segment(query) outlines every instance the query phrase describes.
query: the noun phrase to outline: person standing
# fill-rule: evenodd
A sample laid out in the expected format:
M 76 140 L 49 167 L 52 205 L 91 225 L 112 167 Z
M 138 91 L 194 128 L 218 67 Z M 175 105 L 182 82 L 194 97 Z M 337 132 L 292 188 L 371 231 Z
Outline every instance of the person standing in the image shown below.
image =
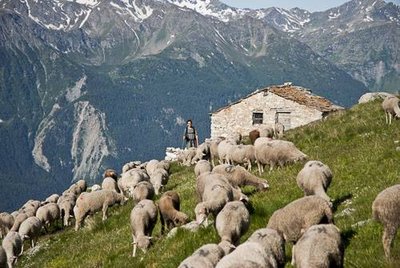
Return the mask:
M 190 119 L 186 122 L 187 124 L 184 132 L 183 139 L 186 143 L 186 148 L 195 147 L 199 146 L 198 145 L 198 137 L 196 129 L 193 126 L 193 124 L 191 119 Z

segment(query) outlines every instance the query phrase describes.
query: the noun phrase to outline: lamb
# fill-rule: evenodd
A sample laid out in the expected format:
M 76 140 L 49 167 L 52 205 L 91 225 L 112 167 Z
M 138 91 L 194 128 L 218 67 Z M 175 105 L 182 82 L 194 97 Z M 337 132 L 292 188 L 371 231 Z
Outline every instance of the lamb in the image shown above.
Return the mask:
M 0 246 L 0 267 L 2 267 L 6 268 L 7 266 L 7 256 L 5 251 L 1 245 Z
M 255 156 L 257 163 L 260 175 L 262 174 L 264 165 L 267 164 L 269 165 L 271 170 L 277 165 L 283 167 L 285 164 L 293 162 L 302 161 L 306 159 L 307 155 L 300 151 L 292 142 L 281 140 L 271 140 L 267 138 L 262 137 L 257 139 L 254 146 L 255 148 Z
M 253 242 L 258 243 L 266 250 L 273 255 L 274 259 L 276 262 L 278 267 L 285 267 L 285 242 L 283 238 L 276 230 L 268 228 L 262 228 L 257 230 L 248 238 L 246 242 Z
M 117 203 L 123 205 L 127 199 L 123 195 L 115 192 L 116 191 L 104 190 L 100 190 L 94 192 L 86 193 L 82 193 L 78 198 L 75 206 L 73 210 L 76 221 L 75 230 L 78 231 L 81 225 L 85 219 L 88 214 L 93 214 L 98 211 L 102 210 L 103 215 L 102 219 L 104 222 L 107 218 L 107 212 L 108 208 Z
M 248 230 L 250 223 L 250 215 L 248 211 L 243 202 L 239 201 L 232 201 L 227 203 L 224 207 L 218 214 L 216 218 L 216 229 L 221 239 L 221 241 L 225 241 L 237 247 L 241 236 Z M 229 253 L 229 249 L 223 248 L 225 253 Z
M 179 161 L 182 165 L 189 166 L 191 165 L 192 161 L 196 154 L 196 151 L 197 149 L 193 147 L 188 148 L 178 153 L 177 157 L 178 163 Z
M 189 218 L 186 214 L 180 211 L 180 199 L 178 193 L 174 191 L 166 191 L 161 197 L 158 204 L 160 216 L 161 224 L 161 234 L 164 234 L 166 224 L 168 230 L 171 230 L 173 227 L 182 225 L 187 223 Z
M 207 244 L 202 246 L 198 249 L 190 256 L 183 260 L 178 267 L 179 268 L 188 268 L 195 267 L 208 268 L 212 268 L 216 266 L 220 259 L 224 256 L 224 252 L 221 247 L 215 244 Z
M 234 166 L 226 164 L 222 164 L 214 167 L 213 172 L 223 175 L 227 178 L 230 184 L 235 187 L 240 187 L 248 185 L 254 186 L 259 190 L 265 190 L 269 189 L 269 185 L 267 181 L 263 179 L 259 178 L 255 176 L 244 168 L 240 166 Z
M 255 155 L 254 146 L 252 145 L 245 145 L 239 144 L 241 145 L 233 145 L 226 155 L 227 161 L 234 165 L 237 164 L 246 164 L 247 166 L 248 171 L 251 171 L 252 164 L 255 160 Z
M 152 237 L 151 236 L 152 232 L 157 221 L 157 208 L 153 201 L 145 199 L 139 202 L 132 210 L 130 216 L 130 223 L 132 232 L 133 244 L 133 249 L 132 256 L 135 258 L 137 246 L 144 252 L 150 247 Z
M 7 258 L 7 263 L 9 268 L 12 268 L 13 266 L 17 261 L 18 256 L 21 254 L 23 241 L 18 233 L 14 231 L 10 231 L 5 237 L 2 242 L 2 247 L 4 250 L 6 254 Z
M 150 181 L 152 184 L 154 188 L 155 194 L 158 195 L 163 187 L 167 184 L 169 177 L 169 175 L 167 171 L 163 169 L 159 168 L 156 168 L 152 173 L 150 177 Z
M 12 227 L 14 224 L 14 217 L 10 214 L 6 212 L 2 212 L 4 213 L 0 213 L 0 238 L 6 237 L 5 236 Z
M 211 172 L 212 170 L 212 166 L 210 162 L 206 160 L 199 160 L 196 164 L 194 170 L 196 177 L 200 176 L 202 174 L 207 172 Z
M 58 200 L 60 196 L 57 194 L 53 194 L 51 195 L 44 200 L 41 204 L 42 205 L 44 205 L 50 203 L 57 203 Z
M 319 161 L 308 161 L 304 166 L 302 170 L 298 174 L 296 179 L 298 187 L 303 190 L 305 196 L 312 195 L 317 195 L 321 197 L 331 203 L 330 197 L 325 193 L 330 184 L 332 180 L 333 174 L 328 166 Z
M 398 98 L 395 96 L 391 95 L 391 96 L 386 97 L 382 103 L 382 107 L 385 113 L 385 116 L 386 124 L 391 124 L 393 116 L 396 118 L 398 118 L 400 117 L 399 98 Z
M 129 189 L 129 197 L 132 197 L 135 204 L 143 200 L 144 199 L 153 199 L 154 195 L 154 189 L 153 184 L 147 181 L 141 181 L 132 188 Z
M 333 223 L 333 213 L 327 201 L 320 197 L 314 195 L 312 196 L 307 196 L 293 201 L 284 207 L 275 211 L 269 219 L 267 227 L 274 229 L 281 233 L 286 241 L 295 243 L 308 228 L 313 225 L 323 223 Z
M 22 242 L 26 239 L 27 239 L 31 240 L 31 244 L 32 248 L 36 245 L 39 235 L 40 237 L 40 232 L 42 228 L 42 221 L 38 217 L 32 216 L 34 217 L 30 217 L 24 221 L 21 225 L 19 229 L 19 234 L 22 240 Z M 21 255 L 23 251 L 23 246 L 22 244 Z
M 103 189 L 107 190 L 111 190 L 119 193 L 120 192 L 118 188 L 117 182 L 114 178 L 110 177 L 105 177 L 103 180 L 101 187 Z
M 59 219 L 61 218 L 60 210 L 59 206 L 55 203 L 49 203 L 39 208 L 36 213 L 36 217 L 42 222 L 43 226 L 47 233 L 46 225 L 49 226 L 54 222 Z
M 106 169 L 103 175 L 103 178 L 105 178 L 109 177 L 115 180 L 116 182 L 118 178 L 118 176 L 117 172 L 113 169 Z
M 292 264 L 299 268 L 318 267 L 343 267 L 344 250 L 344 246 L 341 238 L 340 231 L 334 224 L 320 224 L 312 226 L 307 230 L 293 247 L 292 254 Z
M 383 233 L 382 240 L 384 252 L 386 257 L 389 258 L 391 257 L 391 248 L 398 229 L 400 225 L 400 184 L 395 185 L 385 189 L 379 193 L 373 202 L 372 207 L 372 211 L 373 217 L 376 221 L 380 222 L 383 226 Z

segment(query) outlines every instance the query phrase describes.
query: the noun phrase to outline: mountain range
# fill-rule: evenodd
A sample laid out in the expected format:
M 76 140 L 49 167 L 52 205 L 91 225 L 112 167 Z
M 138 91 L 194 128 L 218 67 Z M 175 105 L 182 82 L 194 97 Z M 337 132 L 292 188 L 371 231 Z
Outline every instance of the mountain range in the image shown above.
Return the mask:
M 128 161 L 163 158 L 166 146 L 182 147 L 182 134 L 186 119 L 192 118 L 202 140 L 210 135 L 209 113 L 259 88 L 291 81 L 346 107 L 353 105 L 364 92 L 380 90 L 397 92 L 400 79 L 399 50 L 400 9 L 398 5 L 378 0 L 354 0 L 323 12 L 310 12 L 296 8 L 288 10 L 275 7 L 255 10 L 230 7 L 216 0 L 40 0 L 0 0 L 0 152 L 0 211 L 14 209 L 30 198 L 42 199 L 47 195 L 60 191 L 72 182 L 83 178 L 91 184 L 100 181 L 104 169 L 121 166 Z

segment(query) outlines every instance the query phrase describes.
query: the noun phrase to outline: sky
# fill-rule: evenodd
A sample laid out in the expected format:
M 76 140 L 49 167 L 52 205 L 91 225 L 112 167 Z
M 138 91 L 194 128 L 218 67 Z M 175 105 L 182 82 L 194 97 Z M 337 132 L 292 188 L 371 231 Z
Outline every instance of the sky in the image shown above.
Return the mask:
M 351 0 L 219 0 L 228 5 L 233 7 L 244 8 L 254 8 L 252 9 L 260 8 L 275 7 L 279 7 L 287 9 L 298 7 L 312 12 L 319 11 L 324 11 L 330 8 L 339 6 L 346 2 Z M 399 4 L 400 0 L 394 0 L 393 2 Z M 390 2 L 389 0 L 385 2 Z

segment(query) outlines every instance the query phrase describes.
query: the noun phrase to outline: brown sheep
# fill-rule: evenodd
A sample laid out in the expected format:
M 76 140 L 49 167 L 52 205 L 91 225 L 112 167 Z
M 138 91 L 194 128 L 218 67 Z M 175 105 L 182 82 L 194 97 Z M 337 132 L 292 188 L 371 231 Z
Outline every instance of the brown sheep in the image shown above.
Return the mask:
M 112 169 L 106 169 L 104 173 L 103 178 L 111 177 L 112 178 L 116 181 L 117 181 L 118 177 L 118 175 L 116 171 Z
M 164 234 L 165 229 L 165 225 L 167 225 L 167 229 L 170 230 L 174 227 L 182 225 L 187 223 L 189 218 L 185 213 L 179 211 L 180 209 L 180 199 L 178 193 L 174 191 L 166 191 L 161 197 L 159 203 L 159 209 L 161 224 L 161 234 Z
M 252 145 L 254 145 L 255 140 L 260 137 L 260 133 L 259 130 L 255 129 L 249 132 L 249 138 L 251 142 Z

